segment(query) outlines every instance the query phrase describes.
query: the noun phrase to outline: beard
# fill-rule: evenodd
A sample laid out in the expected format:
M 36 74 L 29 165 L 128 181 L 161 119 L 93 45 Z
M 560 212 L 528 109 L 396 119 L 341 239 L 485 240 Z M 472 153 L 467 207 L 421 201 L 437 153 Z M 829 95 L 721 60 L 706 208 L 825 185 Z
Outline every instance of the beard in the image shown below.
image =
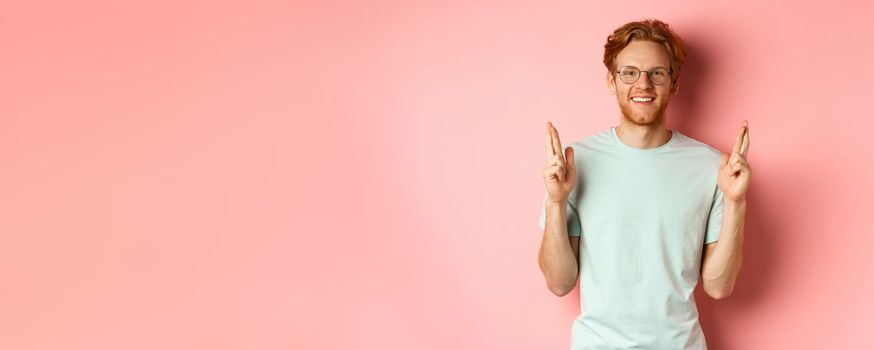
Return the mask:
M 664 122 L 667 107 L 667 103 L 660 104 L 655 110 L 651 108 L 646 111 L 642 111 L 634 107 L 632 102 L 629 100 L 624 103 L 620 103 L 620 108 L 624 120 L 634 125 L 641 126 L 656 126 Z

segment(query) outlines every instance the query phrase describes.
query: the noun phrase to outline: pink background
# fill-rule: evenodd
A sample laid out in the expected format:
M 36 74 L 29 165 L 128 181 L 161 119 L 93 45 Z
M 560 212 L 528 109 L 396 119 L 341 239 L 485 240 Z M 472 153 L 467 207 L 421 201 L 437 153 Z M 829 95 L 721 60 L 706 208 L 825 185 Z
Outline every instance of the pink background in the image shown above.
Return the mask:
M 387 1 L 310 3 L 179 1 L 40 3 L 6 3 L 0 13 L 0 168 L 0 349 L 565 349 L 571 322 L 579 311 L 579 289 L 560 299 L 548 291 L 536 261 L 542 233 L 536 226 L 544 193 L 542 178 L 544 123 L 553 120 L 566 144 L 619 123 L 618 107 L 607 91 L 601 59 L 607 34 L 627 21 L 653 16 L 671 24 L 690 46 L 679 95 L 670 108 L 669 126 L 727 152 L 742 119 L 750 120 L 752 183 L 748 198 L 744 268 L 733 296 L 716 303 L 698 290 L 702 324 L 712 349 L 872 349 L 872 235 L 870 213 L 874 173 L 872 129 L 874 6 L 868 1 L 789 2 L 592 2 L 433 1 L 402 4 Z

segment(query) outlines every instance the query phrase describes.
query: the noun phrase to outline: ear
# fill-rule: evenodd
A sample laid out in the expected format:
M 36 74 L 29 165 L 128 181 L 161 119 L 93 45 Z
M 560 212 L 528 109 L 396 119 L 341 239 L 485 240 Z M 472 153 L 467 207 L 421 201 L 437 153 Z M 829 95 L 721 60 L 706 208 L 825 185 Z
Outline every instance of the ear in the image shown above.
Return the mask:
M 673 81 L 671 90 L 671 94 L 676 95 L 678 94 L 679 88 L 679 77 Z
M 608 90 L 611 96 L 616 94 L 615 77 L 610 70 L 608 70 L 606 79 L 607 79 Z

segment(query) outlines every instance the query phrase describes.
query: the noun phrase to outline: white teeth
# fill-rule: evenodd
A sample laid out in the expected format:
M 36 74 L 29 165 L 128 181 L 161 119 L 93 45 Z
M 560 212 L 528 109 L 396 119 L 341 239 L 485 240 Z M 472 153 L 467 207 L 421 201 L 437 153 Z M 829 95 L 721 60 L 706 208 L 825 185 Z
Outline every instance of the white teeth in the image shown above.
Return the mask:
M 645 98 L 639 97 L 635 97 L 631 99 L 636 102 L 648 102 L 653 100 L 653 98 Z

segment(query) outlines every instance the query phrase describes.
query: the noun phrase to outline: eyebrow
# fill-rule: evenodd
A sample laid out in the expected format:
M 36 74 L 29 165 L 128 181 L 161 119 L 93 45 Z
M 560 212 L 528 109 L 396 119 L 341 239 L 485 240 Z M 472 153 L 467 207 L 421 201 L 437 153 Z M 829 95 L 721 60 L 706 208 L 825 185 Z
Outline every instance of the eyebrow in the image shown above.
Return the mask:
M 618 68 L 631 67 L 638 68 L 636 69 L 643 70 L 633 65 L 621 65 L 623 66 L 618 66 Z M 669 68 L 661 66 L 656 66 L 649 69 L 662 68 L 667 70 L 671 70 Z

